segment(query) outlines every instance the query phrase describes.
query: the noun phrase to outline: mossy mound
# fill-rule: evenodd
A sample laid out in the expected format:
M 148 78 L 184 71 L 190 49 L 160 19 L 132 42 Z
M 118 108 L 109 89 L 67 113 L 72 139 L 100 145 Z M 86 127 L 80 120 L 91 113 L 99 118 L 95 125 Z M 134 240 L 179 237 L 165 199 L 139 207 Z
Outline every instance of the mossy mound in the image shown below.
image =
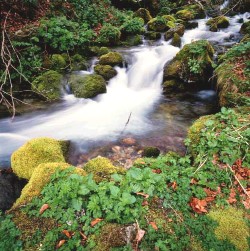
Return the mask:
M 106 93 L 106 83 L 105 79 L 101 76 L 96 74 L 92 74 L 83 76 L 76 75 L 72 75 L 70 78 L 69 83 L 73 93 L 77 98 L 93 98 L 100 94 L 105 93 Z
M 218 225 L 215 230 L 215 234 L 218 239 L 221 240 L 227 240 L 231 242 L 235 246 L 237 250 L 241 251 L 245 251 L 249 250 L 248 239 L 250 236 L 250 230 L 245 221 L 243 217 L 243 211 L 230 207 L 228 208 L 222 209 L 216 209 L 209 212 L 208 216 L 209 216 L 218 223 Z
M 160 155 L 160 151 L 157 147 L 149 146 L 148 147 L 144 147 L 142 155 L 144 156 L 142 157 L 149 157 L 149 158 L 151 157 L 156 158 Z
M 177 25 L 175 28 L 173 28 L 169 29 L 164 35 L 165 40 L 169 40 L 169 39 L 173 38 L 173 37 L 175 33 L 179 35 L 179 36 L 183 36 L 183 35 L 185 31 L 185 26 L 182 24 Z
M 185 9 L 187 10 L 180 10 L 176 13 L 176 17 L 185 21 L 188 21 L 194 19 L 194 13 L 193 15 L 192 11 Z
M 180 10 L 175 14 L 176 18 L 180 19 L 186 22 L 187 21 L 191 21 L 189 20 L 200 18 L 204 18 L 206 16 L 204 11 L 200 5 L 198 4 L 191 4 L 193 5 L 188 5 L 182 6 Z
M 151 40 L 157 40 L 161 38 L 161 33 L 159 32 L 149 31 L 145 33 L 145 37 Z
M 229 19 L 227 17 L 223 16 L 219 16 L 219 17 L 212 18 L 207 21 L 206 24 L 210 27 L 210 31 L 214 31 L 214 32 L 218 31 L 219 28 L 227 28 L 229 25 Z
M 65 70 L 65 69 L 67 65 L 66 61 L 62 55 L 58 54 L 53 54 L 51 57 L 51 69 L 58 71 L 62 71 Z
M 148 23 L 152 18 L 151 14 L 150 13 L 147 9 L 143 8 L 141 8 L 137 10 L 134 14 L 135 17 L 139 17 L 143 19 L 145 23 Z
M 137 46 L 143 43 L 143 36 L 138 34 L 136 35 L 130 35 L 126 36 L 125 42 L 124 40 L 122 43 L 122 45 L 125 46 Z
M 201 85 L 202 84 L 206 84 L 212 72 L 212 68 L 213 56 L 214 51 L 213 48 L 209 42 L 205 40 L 199 40 L 201 41 L 196 41 L 189 44 L 185 45 L 172 61 L 165 66 L 164 71 L 164 81 L 169 80 L 177 80 L 176 83 L 181 81 L 186 83 L 186 87 L 192 83 Z M 180 41 L 178 37 L 179 43 Z
M 62 75 L 59 73 L 55 71 L 50 70 L 37 77 L 32 83 L 32 90 L 37 92 L 49 100 L 56 100 L 60 98 L 61 94 L 61 83 Z
M 176 47 L 181 47 L 181 40 L 180 36 L 176 33 L 174 33 L 171 43 L 171 45 L 175 46 Z
M 48 138 L 36 138 L 29 141 L 13 153 L 11 157 L 11 164 L 13 171 L 17 176 L 21 178 L 30 179 L 35 169 L 39 165 L 43 163 L 54 162 L 65 162 L 64 154 L 65 150 L 68 146 L 68 141 L 59 141 L 54 139 Z
M 109 159 L 102 157 L 98 157 L 89 161 L 84 165 L 83 169 L 88 173 L 93 173 L 94 177 L 94 179 L 98 182 L 99 182 L 103 180 L 109 180 L 111 175 L 115 173 L 121 173 L 121 174 L 125 173 L 125 169 L 118 167 L 114 166 L 110 161 Z
M 102 76 L 105 80 L 109 80 L 118 74 L 117 73 L 117 72 L 112 66 L 108 65 L 101 65 L 99 64 L 95 66 L 94 69 L 97 74 Z
M 161 17 L 157 16 L 159 17 L 154 18 L 149 21 L 147 25 L 148 25 L 148 30 L 150 31 L 161 32 L 169 30 L 169 29 L 174 27 L 174 25 L 175 25 L 173 21 L 169 21 L 163 17 Z
M 250 76 L 248 64 L 249 64 L 249 57 L 250 41 L 246 41 L 232 47 L 221 59 L 222 63 L 216 68 L 215 73 L 217 77 L 217 87 L 219 94 L 219 102 L 220 106 L 232 107 L 246 105 L 250 105 L 249 86 L 249 80 Z
M 250 35 L 250 21 L 243 23 L 240 30 L 240 33 L 246 35 L 246 34 Z
M 53 162 L 49 163 L 44 163 L 39 165 L 35 168 L 31 177 L 28 183 L 23 189 L 21 195 L 17 200 L 12 208 L 13 209 L 26 204 L 30 201 L 35 197 L 39 196 L 44 186 L 50 181 L 51 175 L 57 171 L 58 170 L 63 170 L 68 168 L 72 166 L 69 163 L 61 162 L 56 163 Z M 83 176 L 87 175 L 86 174 L 86 173 L 83 169 L 79 168 L 74 168 L 74 172 Z
M 118 65 L 122 65 L 123 61 L 122 55 L 120 53 L 116 52 L 110 52 L 106 54 L 101 56 L 99 62 L 99 64 L 104 65 L 109 65 L 113 66 Z
M 88 64 L 85 58 L 79 54 L 76 54 L 72 56 L 70 60 L 69 58 L 69 64 L 71 68 L 72 71 L 87 70 L 89 65 Z

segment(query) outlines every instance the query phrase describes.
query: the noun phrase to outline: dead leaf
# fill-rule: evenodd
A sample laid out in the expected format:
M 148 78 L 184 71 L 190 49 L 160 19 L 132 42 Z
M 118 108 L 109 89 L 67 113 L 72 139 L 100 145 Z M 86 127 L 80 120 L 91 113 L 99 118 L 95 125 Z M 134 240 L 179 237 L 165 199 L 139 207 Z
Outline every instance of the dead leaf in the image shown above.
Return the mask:
M 66 241 L 67 240 L 60 240 L 56 247 L 58 249 L 62 246 L 63 246 Z
M 84 233 L 80 232 L 80 234 L 84 240 L 87 240 L 88 239 L 86 235 Z
M 207 206 L 207 204 L 206 200 L 200 200 L 197 198 L 192 198 L 190 202 L 190 205 L 195 212 L 200 214 L 203 213 L 207 213 L 207 211 L 205 207 Z
M 148 201 L 144 200 L 142 203 L 142 206 L 147 206 L 149 204 Z
M 103 220 L 104 219 L 98 218 L 97 218 L 91 221 L 91 227 L 93 227 L 97 224 Z
M 176 181 L 174 181 L 171 186 L 171 189 L 172 187 L 174 191 L 175 190 L 177 189 L 177 185 Z
M 154 228 L 157 232 L 158 228 L 155 222 L 149 222 L 149 223 L 153 228 L 153 230 Z
M 163 172 L 159 169 L 152 169 L 152 172 L 158 174 L 162 173 Z
M 72 234 L 67 230 L 63 230 L 62 233 L 64 234 L 69 238 L 70 238 L 74 235 Z
M 244 201 L 242 201 L 243 204 L 246 209 L 249 210 L 250 208 L 250 198 L 249 197 Z
M 137 195 L 140 195 L 146 198 L 146 199 L 149 198 L 149 195 L 141 192 L 136 192 Z
M 234 197 L 236 197 L 236 193 L 234 188 L 231 188 L 228 200 L 227 200 L 229 204 L 232 204 L 237 202 L 237 199 Z
M 47 210 L 49 207 L 49 205 L 48 204 L 44 204 L 44 206 L 43 204 L 39 211 L 40 214 L 44 214 L 42 213 Z

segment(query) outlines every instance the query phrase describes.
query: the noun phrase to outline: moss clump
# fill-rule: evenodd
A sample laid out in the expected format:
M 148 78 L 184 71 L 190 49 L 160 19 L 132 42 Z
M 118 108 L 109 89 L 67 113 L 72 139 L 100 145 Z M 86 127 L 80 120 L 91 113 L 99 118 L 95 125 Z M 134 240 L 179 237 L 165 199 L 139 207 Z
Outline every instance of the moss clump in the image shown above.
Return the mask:
M 143 8 L 141 8 L 137 10 L 134 14 L 135 17 L 139 17 L 143 19 L 145 23 L 149 22 L 152 18 L 152 17 L 150 13 L 147 9 Z
M 106 54 L 110 52 L 110 49 L 107 47 L 101 47 L 95 46 L 91 46 L 90 48 L 89 46 L 90 53 L 94 55 L 95 56 L 101 56 Z
M 72 166 L 71 165 L 66 163 L 59 163 L 61 162 L 56 163 L 50 162 L 52 163 L 47 163 L 41 164 L 36 168 L 35 169 L 28 183 L 23 189 L 21 195 L 17 200 L 14 205 L 13 208 L 27 204 L 27 202 L 31 201 L 33 198 L 39 195 L 43 188 L 50 180 L 51 175 L 57 170 L 63 170 L 68 168 Z M 74 168 L 74 172 L 83 176 L 87 174 L 86 173 L 83 169 L 79 168 Z
M 243 23 L 240 30 L 240 33 L 245 35 L 246 34 L 250 35 L 250 21 Z
M 71 62 L 69 62 L 72 71 L 87 70 L 88 68 L 88 64 L 85 59 L 84 57 L 79 54 L 76 54 L 71 57 Z
M 194 19 L 195 17 L 192 11 L 185 9 L 183 10 L 181 10 L 176 13 L 176 17 L 185 21 L 188 21 Z
M 32 90 L 37 92 L 41 93 L 41 95 L 45 97 L 49 100 L 56 100 L 60 98 L 61 94 L 61 83 L 62 75 L 59 73 L 55 71 L 50 70 L 37 77 L 32 83 Z
M 95 72 L 100 75 L 106 80 L 108 80 L 112 78 L 117 75 L 117 72 L 112 66 L 108 65 L 101 65 L 99 64 L 94 67 Z
M 37 138 L 29 141 L 13 153 L 11 157 L 11 164 L 13 171 L 17 176 L 21 178 L 30 179 L 35 169 L 39 165 L 43 163 L 54 162 L 65 162 L 64 151 L 68 142 L 60 141 L 54 139 L 48 138 Z
M 145 33 L 145 37 L 151 40 L 157 40 L 161 38 L 161 33 L 159 32 L 150 31 Z
M 155 147 L 150 146 L 148 147 L 144 147 L 143 152 L 143 157 L 151 157 L 155 158 L 159 156 L 160 155 L 160 151 L 159 149 Z
M 164 36 L 165 40 L 168 40 L 172 38 L 173 37 L 175 33 L 179 35 L 179 36 L 183 36 L 183 35 L 185 31 L 185 26 L 182 24 L 177 25 L 176 27 L 172 28 L 165 33 Z
M 208 80 L 212 73 L 212 69 L 213 55 L 214 51 L 213 48 L 209 42 L 205 40 L 200 40 L 191 43 L 184 46 L 181 50 L 171 62 L 165 66 L 164 73 L 164 80 L 179 80 L 183 81 L 187 83 L 202 84 L 202 83 L 206 84 Z
M 216 31 L 220 28 L 227 28 L 229 25 L 229 21 L 227 17 L 223 16 L 219 16 L 219 17 L 212 18 L 207 21 L 206 24 L 210 27 L 210 31 Z
M 136 230 L 134 226 L 127 226 L 127 227 L 123 225 L 108 223 L 106 223 L 101 229 L 99 234 L 97 235 L 92 236 L 91 239 L 97 244 L 94 248 L 95 251 L 108 251 L 114 248 L 118 247 L 122 247 L 126 245 L 134 240 L 136 235 Z
M 67 65 L 65 58 L 62 55 L 58 54 L 53 54 L 51 57 L 51 67 L 52 69 L 57 71 L 61 71 L 65 69 Z
M 162 32 L 167 30 L 171 27 L 168 27 L 167 22 L 168 22 L 165 18 L 161 17 L 157 17 L 152 19 L 148 22 L 148 29 L 149 31 Z
M 180 36 L 176 33 L 174 33 L 173 38 L 171 42 L 171 46 L 172 45 L 176 47 L 180 47 L 181 45 L 181 40 Z
M 223 209 L 212 210 L 208 215 L 209 216 L 214 220 L 218 222 L 218 226 L 215 230 L 215 234 L 218 239 L 223 240 L 227 240 L 234 244 L 237 249 L 241 251 L 245 251 L 249 250 L 249 247 L 247 239 L 250 237 L 250 230 L 243 218 L 243 211 L 235 209 L 236 208 L 230 207 L 229 208 Z
M 184 86 L 182 82 L 175 79 L 171 79 L 173 80 L 166 80 L 163 84 L 163 90 L 164 94 L 169 94 L 175 92 L 179 92 L 179 91 L 184 89 Z
M 175 23 L 176 21 L 175 17 L 171 15 L 163 15 L 162 17 L 167 21 L 171 21 Z
M 110 161 L 109 159 L 102 157 L 97 157 L 87 162 L 84 166 L 84 170 L 88 173 L 93 173 L 94 177 L 94 179 L 98 182 L 102 181 L 103 180 L 109 180 L 111 175 L 115 173 L 121 173 L 121 174 L 125 172 L 125 169 L 118 167 L 114 166 Z
M 180 10 L 175 14 L 176 18 L 180 19 L 186 22 L 187 21 L 189 21 L 193 19 L 200 18 L 204 18 L 206 16 L 204 11 L 200 5 L 198 4 L 191 4 L 193 5 L 188 5 L 182 6 L 181 10 Z
M 75 75 L 71 76 L 69 83 L 72 89 L 73 94 L 77 97 L 80 98 L 93 98 L 99 94 L 106 93 L 106 83 L 105 79 L 101 76 L 96 74 L 92 74 L 83 76 Z
M 101 56 L 99 62 L 99 64 L 104 65 L 109 65 L 113 66 L 117 65 L 121 65 L 123 61 L 122 55 L 120 53 L 116 52 L 110 52 L 106 54 Z
M 222 58 L 222 63 L 216 68 L 215 73 L 217 77 L 217 88 L 219 92 L 219 102 L 220 106 L 232 107 L 237 106 L 250 105 L 249 88 L 249 80 L 250 74 L 248 64 L 249 66 L 249 54 L 250 42 L 246 41 L 232 47 Z

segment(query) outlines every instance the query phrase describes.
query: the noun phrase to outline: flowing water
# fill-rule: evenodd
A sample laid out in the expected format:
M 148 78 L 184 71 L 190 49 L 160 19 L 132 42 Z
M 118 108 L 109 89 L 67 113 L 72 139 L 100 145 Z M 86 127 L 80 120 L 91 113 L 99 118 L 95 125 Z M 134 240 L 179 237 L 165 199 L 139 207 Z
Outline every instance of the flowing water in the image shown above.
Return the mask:
M 170 98 L 163 98 L 162 92 L 163 66 L 174 57 L 180 48 L 172 46 L 167 42 L 160 40 L 157 45 L 149 46 L 145 44 L 141 46 L 120 51 L 130 60 L 127 68 L 116 67 L 118 75 L 110 80 L 107 86 L 107 93 L 99 95 L 94 99 L 79 99 L 70 94 L 65 93 L 62 102 L 52 105 L 47 109 L 18 116 L 13 121 L 8 118 L 0 119 L 0 166 L 8 166 L 10 154 L 31 138 L 44 136 L 70 140 L 75 143 L 79 152 L 86 152 L 89 148 L 99 145 L 104 142 L 111 142 L 127 135 L 140 139 L 145 144 L 154 144 L 160 147 L 174 145 L 179 146 L 185 136 L 186 130 L 193 120 L 201 115 L 213 112 L 215 100 L 215 92 L 210 90 L 188 93 Z M 230 45 L 238 40 L 241 23 L 237 22 L 242 18 L 247 20 L 249 13 L 230 18 L 230 27 L 214 33 L 209 31 L 205 24 L 206 19 L 196 20 L 199 25 L 197 29 L 186 31 L 182 39 L 182 46 L 195 40 L 207 39 L 216 44 Z M 77 74 L 89 74 L 91 72 L 80 72 Z

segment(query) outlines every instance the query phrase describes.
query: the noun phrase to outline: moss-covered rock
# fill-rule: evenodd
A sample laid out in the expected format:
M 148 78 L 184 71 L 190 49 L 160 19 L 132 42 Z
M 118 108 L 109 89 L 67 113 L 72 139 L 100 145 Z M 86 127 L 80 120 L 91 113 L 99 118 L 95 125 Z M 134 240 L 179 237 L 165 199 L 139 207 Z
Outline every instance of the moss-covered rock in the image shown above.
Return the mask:
M 199 40 L 201 41 L 196 41 L 189 44 L 185 45 L 172 61 L 165 66 L 164 71 L 164 80 L 174 80 L 172 79 L 184 81 L 186 83 L 191 83 L 195 84 L 200 83 L 198 84 L 206 83 L 212 72 L 212 68 L 213 56 L 214 51 L 213 48 L 209 42 L 205 40 Z
M 54 162 L 65 162 L 64 152 L 68 145 L 68 141 L 61 141 L 49 138 L 36 138 L 29 141 L 13 153 L 11 157 L 11 166 L 14 172 L 17 176 L 21 178 L 30 179 L 35 169 L 39 165 L 43 163 Z
M 117 75 L 117 72 L 112 66 L 108 65 L 103 65 L 97 64 L 94 68 L 95 72 L 100 75 L 106 80 L 108 80 L 112 78 Z
M 143 150 L 143 154 L 142 152 L 143 157 L 150 157 L 148 158 L 152 157 L 155 158 L 159 156 L 160 155 L 160 151 L 157 147 L 149 146 L 148 147 L 144 147 Z
M 210 27 L 210 31 L 214 31 L 215 32 L 220 28 L 227 28 L 229 25 L 229 19 L 227 17 L 223 16 L 219 16 L 219 17 L 212 18 L 207 21 L 206 24 Z
M 176 22 L 176 18 L 172 15 L 164 15 L 162 16 L 166 21 L 170 21 L 174 23 Z
M 85 58 L 79 54 L 76 54 L 72 56 L 69 63 L 71 67 L 71 69 L 72 71 L 87 70 L 89 65 L 88 64 Z
M 184 10 L 180 10 L 176 13 L 176 17 L 185 21 L 188 21 L 194 19 L 195 16 L 194 15 L 192 12 L 192 11 L 186 9 Z
M 250 21 L 243 23 L 240 30 L 240 33 L 245 35 L 246 34 L 250 35 Z
M 118 167 L 114 166 L 110 161 L 109 159 L 102 157 L 98 157 L 89 161 L 84 165 L 83 169 L 88 173 L 93 173 L 94 177 L 94 179 L 98 182 L 99 182 L 103 180 L 109 180 L 111 175 L 115 173 L 121 173 L 121 174 L 125 173 L 125 169 Z
M 50 181 L 51 175 L 55 173 L 58 170 L 63 170 L 68 168 L 72 166 L 71 165 L 64 162 L 59 163 L 61 162 L 56 163 L 53 162 L 49 163 L 44 163 L 37 166 L 33 172 L 33 173 L 28 183 L 23 189 L 20 197 L 18 198 L 13 207 L 14 208 L 24 205 L 28 202 L 32 200 L 34 197 L 39 196 L 44 186 Z M 86 174 L 86 173 L 83 169 L 79 168 L 75 168 L 73 172 L 83 176 L 87 175 Z
M 104 93 L 106 93 L 106 83 L 105 79 L 101 76 L 96 74 L 92 74 L 83 76 L 77 75 L 72 75 L 70 78 L 69 83 L 73 93 L 77 98 L 93 98 L 98 95 Z
M 91 46 L 90 48 L 89 46 L 90 53 L 91 55 L 100 57 L 101 56 L 106 54 L 110 52 L 110 49 L 107 47 L 101 47 L 95 46 Z
M 184 89 L 184 84 L 182 82 L 175 79 L 171 79 L 173 80 L 168 80 L 164 81 L 163 86 L 163 93 L 167 95 L 168 94 L 178 92 Z
M 243 211 L 236 209 L 232 207 L 228 207 L 230 208 L 212 210 L 208 215 L 210 217 L 218 223 L 218 225 L 215 230 L 215 234 L 218 239 L 223 240 L 227 240 L 231 242 L 235 246 L 237 250 L 241 251 L 245 251 L 249 250 L 248 239 L 250 236 L 250 230 L 245 221 L 243 217 Z
M 250 76 L 248 64 L 249 60 L 250 41 L 247 40 L 246 42 L 243 42 L 231 48 L 221 59 L 222 63 L 215 69 L 215 73 L 217 77 L 217 87 L 219 94 L 219 102 L 220 106 L 233 107 L 235 106 L 250 105 L 249 84 L 249 80 Z
M 37 92 L 41 94 L 41 95 L 45 97 L 49 100 L 56 100 L 60 98 L 61 94 L 61 83 L 62 75 L 59 73 L 55 71 L 50 70 L 37 77 L 32 83 L 32 90 Z
M 149 21 L 147 25 L 148 25 L 148 29 L 149 31 L 162 32 L 167 30 L 171 28 L 172 28 L 173 22 L 171 21 L 167 21 L 165 18 L 161 17 L 157 16 L 159 17 L 154 18 Z
M 179 19 L 180 19 L 184 21 L 189 21 L 193 19 L 200 18 L 204 18 L 206 16 L 204 11 L 202 7 L 198 4 L 193 4 L 189 5 L 186 5 L 181 7 L 181 9 L 174 15 Z
M 132 35 L 126 36 L 125 42 L 124 40 L 122 43 L 122 45 L 127 46 L 137 46 L 143 43 L 143 36 L 138 34 L 136 35 Z
M 180 36 L 176 33 L 174 33 L 171 43 L 171 45 L 175 46 L 176 47 L 181 47 L 181 40 Z
M 51 57 L 51 69 L 58 71 L 60 71 L 65 70 L 65 69 L 67 65 L 65 58 L 62 55 L 58 54 L 53 54 Z
M 105 54 L 100 57 L 99 64 L 104 65 L 109 65 L 113 66 L 117 65 L 121 65 L 123 61 L 122 55 L 120 53 L 116 52 L 110 52 L 106 54 Z
M 143 8 L 141 8 L 137 10 L 134 14 L 135 17 L 139 17 L 143 19 L 145 23 L 148 23 L 152 18 L 151 14 L 150 13 L 147 9 Z
M 157 40 L 161 38 L 161 33 L 159 32 L 149 31 L 145 33 L 145 37 L 151 40 Z
M 182 24 L 180 24 L 175 27 L 168 30 L 164 35 L 165 40 L 169 40 L 169 39 L 173 38 L 173 37 L 175 33 L 179 35 L 179 36 L 183 36 L 183 35 L 185 31 L 185 26 Z

